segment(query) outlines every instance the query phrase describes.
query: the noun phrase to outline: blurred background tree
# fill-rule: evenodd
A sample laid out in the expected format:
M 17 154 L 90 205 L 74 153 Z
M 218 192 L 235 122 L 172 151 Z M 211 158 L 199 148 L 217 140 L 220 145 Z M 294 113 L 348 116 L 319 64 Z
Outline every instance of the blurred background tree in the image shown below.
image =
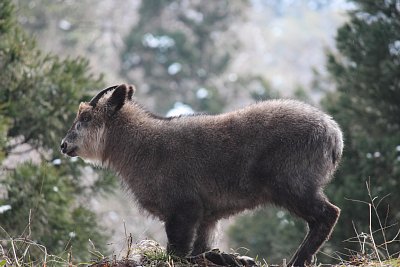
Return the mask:
M 37 239 L 57 248 L 56 253 L 64 251 L 68 240 L 86 245 L 86 240 L 98 231 L 97 227 L 88 230 L 93 213 L 86 213 L 88 206 L 102 216 L 98 223 L 109 228 L 103 232 L 112 233 L 121 224 L 119 236 L 114 235 L 111 242 L 123 240 L 124 232 L 122 221 L 127 221 L 127 231 L 133 233 L 135 239 L 150 237 L 163 242 L 163 226 L 138 214 L 123 194 L 92 202 L 96 193 L 110 187 L 112 175 L 100 175 L 104 179 L 91 178 L 90 169 L 80 161 L 74 162 L 59 157 L 58 144 L 75 114 L 77 103 L 86 99 L 105 83 L 133 82 L 138 88 L 138 101 L 153 111 L 163 114 L 175 106 L 202 112 L 216 113 L 237 108 L 256 101 L 281 97 L 293 97 L 316 103 L 323 97 L 322 105 L 339 121 L 345 133 L 346 145 L 343 163 L 333 183 L 327 187 L 329 197 L 344 210 L 332 239 L 323 249 L 323 253 L 343 252 L 343 240 L 356 235 L 349 221 L 353 220 L 359 232 L 368 232 L 368 206 L 345 199 L 369 200 L 364 183 L 370 178 L 372 194 L 382 197 L 397 190 L 399 186 L 398 86 L 399 54 L 398 8 L 393 1 L 330 1 L 318 0 L 284 1 L 272 0 L 214 1 L 210 2 L 177 0 L 150 1 L 101 0 L 69 1 L 34 0 L 28 1 L 13 0 L 17 7 L 14 14 L 9 1 L 3 1 L 0 29 L 0 159 L 1 163 L 0 207 L 7 207 L 13 198 L 12 208 L 0 214 L 0 225 L 14 236 L 24 235 L 30 208 L 33 215 L 32 235 L 42 236 L 43 240 Z M 221 244 L 224 249 L 246 247 L 251 250 L 248 254 L 279 263 L 293 251 L 305 234 L 305 225 L 280 209 L 269 208 L 241 216 L 228 232 L 232 240 Z M 379 206 L 386 217 L 386 204 L 391 204 L 387 224 L 398 222 L 399 195 L 391 194 Z M 32 153 L 41 159 L 18 167 L 11 163 Z M 79 258 L 86 258 L 87 249 L 73 245 Z M 313 65 L 317 70 L 314 87 L 320 91 L 310 90 Z M 17 26 L 16 22 L 23 26 L 24 30 L 38 37 L 37 44 Z M 49 200 L 60 205 L 49 205 L 48 210 L 35 207 Z M 338 31 L 335 50 L 332 37 L 344 20 L 349 21 Z M 62 221 L 62 227 L 54 228 L 53 236 L 47 237 L 50 229 Z M 91 76 L 90 72 L 105 73 L 105 77 Z M 358 250 L 357 245 L 344 243 L 345 247 Z M 324 58 L 328 59 L 328 68 L 322 69 Z M 54 213 L 62 214 L 60 221 L 55 219 Z M 331 51 L 327 57 L 323 52 L 324 47 Z M 75 55 L 85 55 L 90 61 L 80 58 Z M 342 16 L 343 10 L 349 11 L 347 17 Z M 78 228 L 73 222 L 82 221 Z M 29 199 L 34 199 L 31 204 L 25 204 Z M 18 211 L 14 217 L 7 215 Z M 42 188 L 42 180 L 48 185 Z
M 11 237 L 27 238 L 47 247 L 48 253 L 66 256 L 69 251 L 75 260 L 90 259 L 89 238 L 102 250 L 106 250 L 107 236 L 101 231 L 94 214 L 83 204 L 85 199 L 96 193 L 111 189 L 114 183 L 109 175 L 101 175 L 99 179 L 90 183 L 82 183 L 83 162 L 73 162 L 61 157 L 59 150 L 60 138 L 64 135 L 66 126 L 71 124 L 75 115 L 77 102 L 89 99 L 89 91 L 102 86 L 102 76 L 93 76 L 90 72 L 87 60 L 82 58 L 70 59 L 61 59 L 55 55 L 42 53 L 37 47 L 35 41 L 24 32 L 18 25 L 15 18 L 15 10 L 11 0 L 5 0 L 0 3 L 0 142 L 0 191 L 1 195 L 0 202 L 2 209 L 0 213 L 0 238 L 4 242 Z M 26 256 L 34 260 L 38 259 L 41 252 L 32 245 L 32 250 Z M 17 164 L 21 160 L 18 155 L 26 155 L 32 162 Z M 10 244 L 6 243 L 5 249 L 11 249 Z M 21 254 L 25 248 L 19 247 Z
M 256 257 L 259 259 L 265 259 L 268 264 L 277 263 L 281 263 L 283 258 L 287 258 L 296 250 L 305 234 L 305 227 L 303 221 L 292 216 L 287 212 L 281 209 L 269 206 L 269 207 L 260 209 L 250 214 L 240 215 L 233 225 L 229 227 L 228 234 L 232 243 L 232 247 L 239 248 L 244 248 L 248 250 L 247 254 L 252 257 Z
M 350 20 L 338 30 L 336 40 L 337 52 L 329 52 L 327 56 L 327 66 L 329 77 L 319 78 L 318 86 L 324 88 L 327 95 L 322 100 L 322 105 L 339 123 L 344 131 L 345 141 L 345 149 L 342 163 L 332 183 L 327 188 L 327 193 L 332 202 L 341 207 L 342 213 L 331 240 L 322 249 L 329 257 L 324 257 L 324 253 L 319 253 L 319 259 L 323 262 L 331 262 L 334 253 L 345 258 L 360 251 L 360 245 L 356 237 L 357 233 L 369 233 L 369 206 L 357 201 L 371 202 L 365 182 L 370 182 L 370 186 L 372 198 L 379 197 L 375 201 L 376 206 L 380 203 L 378 209 L 381 225 L 373 213 L 372 228 L 378 230 L 383 226 L 386 233 L 385 237 L 379 232 L 375 233 L 375 240 L 378 245 L 391 240 L 397 235 L 399 227 L 400 212 L 398 208 L 400 185 L 400 26 L 400 10 L 397 1 L 363 1 L 354 0 L 354 9 L 349 12 Z M 278 263 L 281 259 L 275 255 L 287 255 L 300 242 L 303 223 L 287 218 L 285 212 L 270 210 L 261 210 L 248 217 L 241 217 L 231 228 L 229 232 L 234 244 L 248 248 L 252 256 L 261 255 L 267 259 Z M 399 241 L 378 247 L 383 256 L 398 256 L 400 249 Z M 367 245 L 367 253 L 371 252 L 373 248 Z M 351 238 L 351 242 L 342 242 Z M 333 84 L 335 91 L 330 90 Z
M 139 21 L 125 39 L 125 48 L 121 55 L 122 61 L 122 75 L 135 84 L 142 80 L 141 90 L 155 98 L 155 106 L 157 111 L 164 114 L 172 107 L 176 100 L 191 105 L 195 110 L 213 113 L 221 112 L 227 100 L 220 95 L 218 90 L 223 82 L 221 78 L 229 65 L 233 53 L 238 45 L 234 38 L 230 38 L 230 42 L 226 42 L 226 38 L 221 38 L 226 32 L 230 24 L 241 19 L 244 8 L 248 3 L 244 0 L 232 2 L 227 0 L 209 2 L 205 4 L 201 1 L 185 1 L 168 0 L 164 1 L 142 1 L 139 11 L 140 15 Z M 224 49 L 218 49 L 221 45 Z
M 337 120 L 345 132 L 345 151 L 343 161 L 332 186 L 327 188 L 332 200 L 342 208 L 342 214 L 333 236 L 331 243 L 335 245 L 335 250 L 344 252 L 342 241 L 355 236 L 354 227 L 348 222 L 353 221 L 358 232 L 368 232 L 369 211 L 367 205 L 349 201 L 345 199 L 352 199 L 370 202 L 366 189 L 365 182 L 370 182 L 371 196 L 380 198 L 379 215 L 386 232 L 386 241 L 391 240 L 398 231 L 400 216 L 399 204 L 400 178 L 400 22 L 400 11 L 398 1 L 369 1 L 353 0 L 356 9 L 349 13 L 350 21 L 338 29 L 336 40 L 337 53 L 329 52 L 327 67 L 330 77 L 337 90 L 328 94 L 323 100 L 322 104 Z M 390 254 L 398 255 L 400 250 L 400 242 L 392 242 L 384 255 Z M 359 250 L 359 243 L 344 243 L 345 247 L 355 251 Z M 382 235 L 378 235 L 374 238 L 379 245 L 385 241 Z M 375 217 L 373 223 L 373 229 L 381 229 Z M 384 250 L 385 246 L 379 248 Z

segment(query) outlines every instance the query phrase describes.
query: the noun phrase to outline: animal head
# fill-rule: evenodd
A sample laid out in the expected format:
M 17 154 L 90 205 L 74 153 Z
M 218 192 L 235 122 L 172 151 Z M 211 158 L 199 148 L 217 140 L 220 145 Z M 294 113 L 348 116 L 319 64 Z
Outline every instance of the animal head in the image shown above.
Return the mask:
M 79 106 L 76 118 L 61 143 L 61 149 L 62 153 L 72 157 L 78 156 L 85 159 L 92 160 L 101 160 L 102 154 L 105 144 L 105 133 L 106 122 L 113 119 L 126 102 L 131 100 L 135 90 L 133 86 L 132 87 L 124 84 L 120 85 L 109 87 L 100 92 L 88 102 L 82 102 Z

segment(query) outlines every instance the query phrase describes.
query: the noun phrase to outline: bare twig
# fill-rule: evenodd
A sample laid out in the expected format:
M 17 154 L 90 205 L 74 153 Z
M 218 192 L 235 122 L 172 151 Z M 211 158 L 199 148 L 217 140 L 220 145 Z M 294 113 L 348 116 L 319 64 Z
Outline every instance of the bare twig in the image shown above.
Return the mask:
M 14 240 L 12 238 L 11 240 L 11 244 L 13 252 L 14 260 L 15 260 L 15 264 L 18 266 L 20 266 L 20 264 L 17 257 L 15 248 L 14 244 Z
M 362 253 L 364 253 L 363 249 L 363 245 L 362 245 L 360 237 L 355 226 L 354 221 L 352 221 L 352 225 L 354 230 L 356 234 L 356 236 L 360 245 L 360 250 L 361 248 Z
M 0 230 L 2 230 L 7 236 L 7 238 L 11 239 L 12 238 L 5 229 L 1 226 L 0 225 Z
M 386 254 L 387 252 L 387 257 L 390 257 L 389 252 L 386 242 L 387 244 L 387 240 L 385 232 L 383 229 L 384 228 L 380 219 L 380 217 L 377 210 L 377 206 L 375 206 L 374 201 L 376 198 L 377 197 L 373 198 L 372 196 L 370 186 L 370 179 L 367 183 L 366 181 L 367 191 L 371 201 L 370 208 L 370 213 L 371 211 L 371 204 L 373 208 L 379 224 L 381 230 L 382 236 L 384 240 L 385 248 Z M 370 223 L 371 225 L 371 217 L 370 219 Z M 370 231 L 372 226 L 370 225 Z M 378 202 L 378 206 L 380 203 L 381 202 Z M 386 194 L 385 198 L 387 196 Z M 372 236 L 372 231 L 371 234 Z
M 378 202 L 376 206 L 377 210 L 379 206 L 383 200 L 391 195 L 391 193 L 390 193 L 386 195 L 381 198 Z
M 126 241 L 128 237 L 127 235 L 126 224 L 125 220 L 123 220 L 124 230 L 125 236 Z
M 98 250 L 96 248 L 94 244 L 91 240 L 90 238 L 89 241 L 91 244 L 94 250 L 95 251 L 89 251 L 91 254 L 96 255 L 97 258 L 102 259 L 106 258 L 106 256 L 105 256 Z
M 73 266 L 72 259 L 73 261 L 72 256 L 72 246 L 71 246 L 69 251 L 68 254 L 68 266 L 71 267 Z
M 388 218 L 389 216 L 390 207 L 388 203 L 386 213 L 385 220 L 384 224 L 386 228 Z
M 382 266 L 382 262 L 380 258 L 378 250 L 375 244 L 375 242 L 372 231 L 372 206 L 373 205 L 369 204 L 369 223 L 370 237 L 373 244 L 373 247 L 374 249 L 379 262 L 380 262 L 380 266 Z
M 30 247 L 30 245 L 27 241 L 26 238 L 24 243 L 27 244 L 27 245 L 24 252 L 22 256 L 24 258 L 28 252 Z
M 27 238 L 30 238 L 31 236 L 31 227 L 32 213 L 32 209 L 29 209 L 29 213 L 28 224 L 28 234 Z
M 371 204 L 369 202 L 358 200 L 344 197 L 346 198 L 343 199 L 350 201 L 356 202 L 368 205 Z
M 129 237 L 127 240 L 127 250 L 126 259 L 129 259 L 130 253 L 132 248 L 133 238 L 131 233 L 130 232 Z

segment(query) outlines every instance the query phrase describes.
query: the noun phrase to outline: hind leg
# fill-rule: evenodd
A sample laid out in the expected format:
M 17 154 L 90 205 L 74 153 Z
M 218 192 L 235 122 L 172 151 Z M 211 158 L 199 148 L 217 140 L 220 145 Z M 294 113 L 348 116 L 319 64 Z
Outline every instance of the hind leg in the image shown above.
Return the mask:
M 211 249 L 212 242 L 214 237 L 214 233 L 216 226 L 217 222 L 213 220 L 209 220 L 201 222 L 197 230 L 197 234 L 191 255 L 195 256 L 200 254 Z
M 340 213 L 340 209 L 329 202 L 325 196 L 321 193 L 315 195 L 315 197 L 304 202 L 298 201 L 302 205 L 295 206 L 291 211 L 307 221 L 309 230 L 304 240 L 292 258 L 288 265 L 291 266 L 303 266 L 312 262 L 312 258 L 326 240 L 329 239 L 331 233 L 336 223 Z

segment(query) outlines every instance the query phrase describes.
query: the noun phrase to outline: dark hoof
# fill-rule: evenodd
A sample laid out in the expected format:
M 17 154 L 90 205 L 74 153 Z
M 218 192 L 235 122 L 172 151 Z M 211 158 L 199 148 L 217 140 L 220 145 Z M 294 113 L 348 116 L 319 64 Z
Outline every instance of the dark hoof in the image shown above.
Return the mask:
M 246 256 L 237 256 L 237 259 L 241 262 L 243 266 L 249 267 L 258 266 L 254 260 L 253 258 Z
M 257 266 L 257 265 L 253 259 L 249 257 L 244 256 L 240 256 L 233 254 L 229 254 L 221 252 L 217 249 L 216 249 L 201 254 L 196 256 L 192 256 L 188 258 L 187 258 L 189 262 L 194 263 L 198 263 L 200 259 L 204 259 L 216 265 L 222 266 L 239 267 L 250 267 Z

